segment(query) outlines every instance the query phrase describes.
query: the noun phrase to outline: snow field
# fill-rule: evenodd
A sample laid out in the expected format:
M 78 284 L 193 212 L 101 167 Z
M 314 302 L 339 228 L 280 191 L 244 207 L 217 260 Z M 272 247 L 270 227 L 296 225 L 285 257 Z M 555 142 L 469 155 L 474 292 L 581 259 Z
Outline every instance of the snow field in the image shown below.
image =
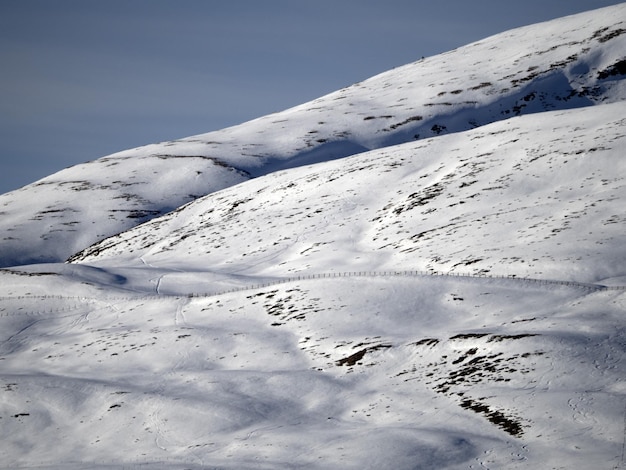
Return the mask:
M 265 468 L 287 466 L 375 468 L 385 464 L 398 468 L 435 467 L 463 468 L 480 464 L 518 468 L 513 454 L 519 454 L 519 466 L 581 462 L 615 464 L 621 444 L 620 422 L 613 417 L 624 398 L 623 333 L 620 318 L 625 300 L 621 291 L 591 291 L 582 287 L 528 284 L 521 280 L 432 277 L 351 277 L 306 280 L 204 298 L 171 297 L 138 299 L 106 306 L 106 290 L 101 304 L 93 301 L 74 314 L 33 317 L 28 315 L 0 317 L 4 332 L 22 318 L 20 331 L 2 343 L 3 459 L 11 468 L 42 462 L 101 462 L 120 466 L 134 463 L 181 462 L 225 468 Z
M 367 468 L 428 469 L 511 468 L 623 468 L 626 437 L 624 218 L 624 179 L 626 3 L 609 8 L 518 29 L 390 71 L 308 103 L 223 130 L 125 151 L 68 169 L 0 198 L 0 313 L 0 468 L 144 468 Z

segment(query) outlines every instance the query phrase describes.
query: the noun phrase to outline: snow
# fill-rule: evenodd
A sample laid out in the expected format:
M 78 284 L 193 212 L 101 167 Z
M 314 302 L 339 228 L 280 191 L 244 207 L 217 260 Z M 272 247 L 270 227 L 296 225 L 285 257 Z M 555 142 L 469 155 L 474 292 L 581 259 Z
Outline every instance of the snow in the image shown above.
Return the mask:
M 75 256 L 73 260 L 104 265 L 126 263 L 137 265 L 143 263 L 175 269 L 181 268 L 251 276 L 285 277 L 297 273 L 367 270 L 414 270 L 504 275 L 591 282 L 622 275 L 624 234 L 620 213 L 624 190 L 624 102 L 595 107 L 513 118 L 472 130 L 363 153 L 348 158 L 269 174 L 202 198 L 168 215 L 108 239 Z
M 626 3 L 608 8 L 515 30 L 393 70 L 301 106 L 220 131 L 131 150 L 71 168 L 2 197 L 0 293 L 0 462 L 2 468 L 90 469 L 129 468 L 399 468 L 623 468 L 626 405 L 624 226 L 625 92 L 623 74 L 610 72 L 623 60 Z
M 354 276 L 303 280 L 220 295 L 195 297 L 98 291 L 100 285 L 84 286 L 83 276 L 47 275 L 77 287 L 79 298 L 21 299 L 22 312 L 2 309 L 3 332 L 16 331 L 2 342 L 3 436 L 4 461 L 9 467 L 79 462 L 114 466 L 174 463 L 222 468 L 311 467 L 377 468 L 382 465 L 397 468 L 488 466 L 514 468 L 557 466 L 565 462 L 605 468 L 618 462 L 622 428 L 614 413 L 623 406 L 623 291 L 526 282 L 521 280 L 430 276 Z M 15 294 L 42 294 L 40 277 L 2 273 L 2 280 Z M 499 413 L 520 435 L 513 435 L 488 421 L 483 414 L 459 405 L 470 400 Z M 345 360 L 363 349 L 366 353 L 353 363 Z M 64 270 L 65 265 L 47 265 L 47 271 Z
M 624 59 L 623 51 L 626 47 L 625 4 L 509 31 L 452 51 L 397 68 L 299 106 L 226 129 L 124 151 L 64 170 L 11 193 L 0 196 L 0 229 L 4 234 L 0 248 L 0 266 L 61 261 L 98 241 L 172 210 L 187 202 L 278 169 L 345 157 L 359 152 L 470 129 L 516 116 L 623 101 L 626 96 L 623 74 L 607 74 Z M 95 197 L 82 198 L 87 190 Z

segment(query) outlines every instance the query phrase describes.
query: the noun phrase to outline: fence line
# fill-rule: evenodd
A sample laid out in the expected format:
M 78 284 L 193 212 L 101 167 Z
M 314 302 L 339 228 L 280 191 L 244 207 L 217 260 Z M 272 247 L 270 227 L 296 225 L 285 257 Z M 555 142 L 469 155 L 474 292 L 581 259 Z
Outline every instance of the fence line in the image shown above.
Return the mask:
M 189 294 L 188 297 L 208 297 L 217 296 L 240 291 L 251 290 L 304 280 L 308 280 L 341 277 L 407 277 L 411 276 L 418 277 L 427 277 L 438 276 L 447 277 L 478 278 L 500 280 L 500 279 L 521 281 L 543 285 L 559 285 L 583 288 L 590 290 L 626 290 L 626 286 L 607 286 L 598 284 L 582 283 L 574 281 L 566 281 L 516 277 L 515 275 L 494 275 L 463 273 L 449 273 L 425 271 L 405 270 L 396 270 L 394 271 L 354 271 L 308 274 L 278 279 L 264 283 L 259 284 L 235 287 L 210 294 Z
M 47 295 L 29 295 L 0 297 L 0 301 L 5 300 L 55 300 L 74 301 L 82 304 L 86 302 L 98 301 L 103 302 L 112 302 L 145 299 L 172 298 L 190 298 L 213 297 L 241 291 L 260 289 L 293 282 L 318 279 L 353 277 L 431 277 L 435 276 L 465 278 L 472 279 L 476 278 L 498 280 L 512 280 L 543 285 L 558 285 L 582 288 L 594 291 L 609 290 L 626 290 L 626 286 L 608 286 L 597 284 L 582 283 L 574 281 L 566 281 L 518 277 L 514 275 L 496 275 L 461 273 L 447 273 L 431 271 L 407 270 L 394 270 L 390 271 L 349 271 L 305 274 L 272 280 L 264 283 L 234 287 L 211 293 L 165 294 L 161 293 L 143 294 L 139 292 L 135 296 L 97 298 L 93 297 L 79 296 Z M 51 310 L 47 312 L 61 312 L 81 308 L 75 304 L 72 308 L 66 307 Z M 27 314 L 27 312 L 16 312 L 8 313 L 0 312 L 0 317 Z

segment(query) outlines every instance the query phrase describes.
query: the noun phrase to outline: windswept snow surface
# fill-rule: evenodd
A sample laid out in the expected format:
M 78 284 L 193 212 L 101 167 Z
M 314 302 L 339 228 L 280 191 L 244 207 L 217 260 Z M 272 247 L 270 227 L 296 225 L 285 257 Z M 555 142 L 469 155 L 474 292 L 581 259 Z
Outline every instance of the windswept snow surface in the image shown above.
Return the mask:
M 171 210 L 193 199 L 275 170 L 340 158 L 368 150 L 470 129 L 518 115 L 589 106 L 625 100 L 626 3 L 615 6 L 509 31 L 449 52 L 400 67 L 300 106 L 219 131 L 121 152 L 59 172 L 16 191 L 0 196 L 1 266 L 63 260 L 95 242 Z
M 624 159 L 626 116 L 624 66 L 626 3 L 617 6 L 512 31 L 384 74 L 302 106 L 218 132 L 128 151 L 66 170 L 3 197 L 2 220 L 7 232 L 0 248 L 0 356 L 0 468 L 88 469 L 131 468 L 315 469 L 626 468 L 626 254 Z M 72 255 L 69 263 L 17 264 L 61 260 Z
M 165 216 L 96 244 L 71 259 L 78 261 L 110 265 L 151 265 L 257 276 L 287 276 L 296 273 L 338 272 L 360 270 L 419 270 L 441 272 L 463 272 L 595 282 L 624 275 L 626 236 L 623 202 L 626 198 L 626 158 L 626 102 L 589 108 L 551 112 L 515 118 L 463 132 L 377 150 L 336 161 L 273 173 L 207 196 Z
M 626 395 L 623 316 L 626 300 L 623 290 L 507 279 L 470 278 L 390 273 L 300 279 L 218 295 L 189 297 L 181 284 L 181 292 L 150 296 L 129 274 L 91 267 L 52 264 L 0 271 L 4 294 L 0 316 L 2 336 L 1 417 L 2 462 L 6 468 L 133 468 L 318 468 L 620 468 L 622 460 L 624 399 Z

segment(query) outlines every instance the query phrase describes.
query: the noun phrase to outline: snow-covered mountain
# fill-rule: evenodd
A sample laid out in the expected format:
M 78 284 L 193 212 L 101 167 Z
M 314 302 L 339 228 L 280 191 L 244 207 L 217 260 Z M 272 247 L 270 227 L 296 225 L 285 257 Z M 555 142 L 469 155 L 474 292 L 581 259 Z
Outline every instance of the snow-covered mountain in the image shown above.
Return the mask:
M 182 265 L 205 271 L 252 276 L 290 276 L 294 274 L 370 270 L 417 270 L 453 273 L 462 272 L 598 282 L 626 274 L 626 236 L 623 203 L 625 195 L 626 101 L 589 108 L 545 113 L 506 120 L 473 130 L 372 151 L 336 161 L 272 173 L 202 198 L 167 215 L 107 239 L 75 255 L 71 260 L 110 265 L 153 265 L 178 268 Z
M 64 170 L 16 191 L 0 196 L 1 231 L 0 267 L 37 262 L 62 261 L 74 253 L 102 239 L 169 211 L 193 199 L 275 170 L 343 157 L 361 152 L 448 133 L 463 131 L 519 115 L 622 101 L 626 96 L 624 81 L 626 41 L 623 4 L 589 13 L 513 30 L 455 50 L 398 68 L 300 106 L 227 129 L 122 152 Z
M 0 351 L 0 468 L 454 468 L 624 468 L 626 436 L 626 287 L 626 221 L 622 202 L 626 197 L 626 3 L 616 6 L 514 30 L 393 70 L 301 106 L 220 131 L 127 151 L 68 169 L 1 197 L 3 237 L 0 249 Z

